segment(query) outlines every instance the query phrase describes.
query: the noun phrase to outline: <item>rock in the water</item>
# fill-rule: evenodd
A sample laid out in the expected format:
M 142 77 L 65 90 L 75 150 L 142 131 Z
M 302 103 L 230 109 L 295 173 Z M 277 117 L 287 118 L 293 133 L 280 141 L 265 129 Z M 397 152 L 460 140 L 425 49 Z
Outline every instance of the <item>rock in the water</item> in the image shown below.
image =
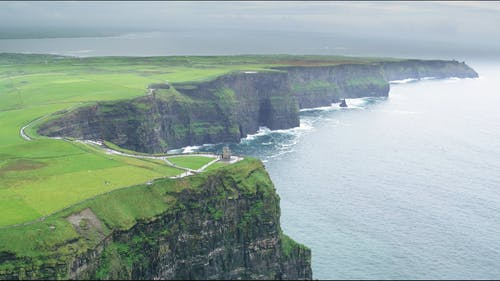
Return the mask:
M 390 89 L 389 81 L 407 79 L 459 77 L 478 77 L 477 73 L 467 65 L 454 61 L 442 61 L 403 60 L 368 64 L 347 64 L 320 66 L 296 66 L 272 67 L 278 71 L 271 71 L 252 73 L 229 73 L 209 81 L 176 83 L 171 85 L 166 83 L 149 85 L 149 95 L 129 100 L 100 102 L 90 106 L 82 107 L 41 124 L 38 130 L 39 134 L 54 137 L 70 137 L 82 139 L 104 139 L 129 150 L 151 153 L 160 153 L 172 149 L 207 143 L 238 142 L 249 134 L 255 134 L 262 125 L 272 130 L 293 128 L 300 125 L 299 109 L 327 106 L 347 98 L 376 97 L 387 97 Z M 343 100 L 339 107 L 348 107 Z
M 342 107 L 348 107 L 346 103 L 345 99 L 342 99 L 342 100 L 339 106 Z

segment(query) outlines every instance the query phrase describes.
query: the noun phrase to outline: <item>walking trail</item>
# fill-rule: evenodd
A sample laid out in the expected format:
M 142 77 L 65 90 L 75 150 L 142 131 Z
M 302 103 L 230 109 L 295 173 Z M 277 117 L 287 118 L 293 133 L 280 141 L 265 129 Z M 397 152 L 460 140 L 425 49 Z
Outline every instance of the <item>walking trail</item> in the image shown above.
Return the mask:
M 167 165 L 186 171 L 178 175 L 169 178 L 180 178 L 192 175 L 198 173 L 202 172 L 206 169 L 211 165 L 219 161 L 222 161 L 221 157 L 218 155 L 207 153 L 185 154 L 166 156 L 158 156 L 137 154 L 127 153 L 115 150 L 107 146 L 100 141 L 88 140 L 71 140 L 67 138 L 53 137 L 49 138 L 56 139 L 62 139 L 69 142 L 73 142 L 71 141 L 82 143 L 93 146 L 98 148 L 107 154 L 112 154 L 136 158 L 150 159 L 163 160 Z M 202 156 L 212 158 L 214 159 L 198 169 L 192 169 L 185 167 L 179 166 L 168 160 L 176 157 L 191 157 L 194 156 Z M 48 117 L 50 115 L 46 115 L 32 121 L 24 126 L 20 130 L 20 136 L 25 140 L 29 141 L 33 140 L 30 136 L 26 134 L 25 130 L 30 126 Z M 243 159 L 243 157 L 236 156 L 232 155 L 230 160 L 223 162 L 230 164 L 235 163 Z

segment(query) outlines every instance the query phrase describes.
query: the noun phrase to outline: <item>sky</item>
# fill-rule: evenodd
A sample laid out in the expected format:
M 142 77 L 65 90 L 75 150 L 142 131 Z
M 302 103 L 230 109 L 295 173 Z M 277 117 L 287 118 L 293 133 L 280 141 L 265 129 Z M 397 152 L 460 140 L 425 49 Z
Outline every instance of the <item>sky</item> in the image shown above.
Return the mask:
M 272 51 L 279 50 L 279 36 L 297 37 L 296 44 L 301 45 L 300 41 L 315 41 L 335 50 L 350 49 L 355 50 L 358 45 L 370 44 L 377 48 L 411 49 L 461 54 L 471 53 L 494 56 L 500 54 L 500 2 L 479 2 L 455 1 L 432 2 L 428 1 L 418 2 L 373 1 L 365 2 L 336 1 L 306 2 L 229 1 L 179 2 L 104 2 L 82 1 L 52 2 L 35 1 L 11 2 L 0 2 L 0 33 L 12 33 L 35 29 L 41 33 L 47 30 L 62 29 L 72 31 L 86 30 L 124 33 L 143 31 L 169 31 L 184 32 L 185 36 L 203 34 L 227 34 L 228 38 L 238 32 L 243 35 L 249 32 L 258 40 L 266 40 L 270 37 L 274 38 Z M 284 44 L 294 44 L 294 40 L 282 40 Z M 200 35 L 200 40 L 210 40 Z

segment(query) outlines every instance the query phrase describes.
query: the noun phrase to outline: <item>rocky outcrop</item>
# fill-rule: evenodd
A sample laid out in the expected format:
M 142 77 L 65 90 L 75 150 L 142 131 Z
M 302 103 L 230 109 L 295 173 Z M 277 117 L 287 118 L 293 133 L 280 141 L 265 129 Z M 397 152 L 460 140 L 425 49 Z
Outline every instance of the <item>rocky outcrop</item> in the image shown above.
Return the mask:
M 474 78 L 479 77 L 477 73 L 463 62 L 438 60 L 403 60 L 405 61 L 391 62 L 385 62 L 381 63 L 384 77 L 387 81 L 410 79 L 433 78 L 440 79 L 453 77 L 462 78 Z
M 387 96 L 389 92 L 389 84 L 384 78 L 382 71 L 379 65 L 368 64 L 341 64 L 343 65 L 331 66 L 297 67 L 287 67 L 279 68 L 288 72 L 289 76 L 289 82 L 292 92 L 296 96 L 299 108 L 311 108 L 330 105 L 336 103 L 345 98 L 354 98 L 374 96 Z
M 207 102 L 215 100 L 220 114 L 227 117 L 228 124 L 237 125 L 240 132 L 239 137 L 246 137 L 247 134 L 256 132 L 260 126 L 265 126 L 271 129 L 284 129 L 299 126 L 298 109 L 294 96 L 290 91 L 288 76 L 286 72 L 269 71 L 267 72 L 249 72 L 238 72 L 222 76 L 210 82 L 202 83 L 174 84 L 177 90 L 184 95 L 194 100 L 203 100 Z
M 299 126 L 298 109 L 328 106 L 346 98 L 373 97 L 387 96 L 390 88 L 389 81 L 412 78 L 417 79 L 425 77 L 443 78 L 450 77 L 477 77 L 477 73 L 465 64 L 454 61 L 441 61 L 403 60 L 373 63 L 343 64 L 328 66 L 300 66 L 276 67 L 273 71 L 253 72 L 237 72 L 221 76 L 212 81 L 195 83 L 174 84 L 168 89 L 156 89 L 148 96 L 126 101 L 98 103 L 92 106 L 81 108 L 41 125 L 39 129 L 40 134 L 50 136 L 62 136 L 87 139 L 103 139 L 128 149 L 144 152 L 158 152 L 190 145 L 200 145 L 206 143 L 237 142 L 248 135 L 256 132 L 261 125 L 273 129 L 285 129 Z
M 162 152 L 168 149 L 204 143 L 235 142 L 258 130 L 261 125 L 273 129 L 283 129 L 299 126 L 298 108 L 294 97 L 288 88 L 287 73 L 277 72 L 246 73 L 242 72 L 223 76 L 209 82 L 194 84 L 177 84 L 174 89 L 154 90 L 151 95 L 131 100 L 114 102 L 102 102 L 92 106 L 80 108 L 57 119 L 42 125 L 39 130 L 41 134 L 51 136 L 64 136 L 87 139 L 103 139 L 132 150 L 146 152 Z
M 168 204 L 167 210 L 154 216 L 140 218 L 129 226 L 112 223 L 116 218 L 97 217 L 92 210 L 92 203 L 66 218 L 73 226 L 79 237 L 57 244 L 56 248 L 44 249 L 43 256 L 29 257 L 0 255 L 3 263 L 0 267 L 0 279 L 160 279 L 312 279 L 310 249 L 295 242 L 282 233 L 279 222 L 280 217 L 279 198 L 271 181 L 261 162 L 257 160 L 247 159 L 229 166 L 209 173 L 176 180 L 158 180 L 139 193 L 157 191 L 159 196 L 151 204 Z M 106 235 L 100 235 L 107 229 L 112 230 Z M 130 210 L 132 206 L 124 206 L 124 210 Z M 128 196 L 124 193 L 118 196 Z M 112 205 L 119 209 L 123 207 Z

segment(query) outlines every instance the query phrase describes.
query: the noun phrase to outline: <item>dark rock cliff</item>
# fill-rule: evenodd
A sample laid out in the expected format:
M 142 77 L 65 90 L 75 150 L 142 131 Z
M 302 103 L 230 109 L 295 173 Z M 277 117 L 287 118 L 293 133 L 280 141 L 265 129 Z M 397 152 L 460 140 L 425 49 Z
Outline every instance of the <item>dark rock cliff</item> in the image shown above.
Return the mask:
M 62 136 L 87 139 L 105 139 L 125 148 L 143 152 L 160 152 L 189 145 L 200 145 L 206 143 L 237 142 L 242 138 L 257 131 L 260 126 L 265 126 L 271 129 L 285 129 L 299 126 L 298 109 L 332 105 L 344 98 L 350 98 L 387 96 L 390 88 L 389 81 L 411 78 L 418 79 L 425 77 L 443 78 L 452 77 L 477 77 L 477 73 L 465 64 L 454 61 L 423 60 L 405 60 L 365 64 L 343 64 L 331 66 L 310 66 L 276 67 L 274 71 L 256 72 L 240 72 L 224 75 L 212 81 L 198 83 L 176 84 L 168 89 L 153 90 L 153 94 L 133 100 L 99 103 L 93 106 L 81 108 L 40 125 L 39 134 L 51 136 Z
M 245 137 L 247 134 L 256 132 L 260 126 L 265 126 L 271 129 L 284 129 L 299 126 L 298 109 L 294 96 L 290 91 L 288 76 L 286 72 L 270 72 L 240 72 L 222 76 L 212 81 L 204 83 L 181 85 L 183 84 L 175 84 L 177 90 L 181 93 L 195 100 L 204 100 L 209 101 L 214 99 L 218 100 L 219 113 L 228 118 L 229 123 L 238 125 L 240 133 L 239 137 Z
M 385 79 L 389 81 L 408 79 L 420 79 L 426 77 L 440 79 L 453 77 L 462 78 L 474 78 L 479 77 L 477 73 L 463 62 L 438 60 L 404 60 L 406 61 L 394 62 L 387 62 L 381 63 L 382 68 Z
M 375 64 L 370 65 L 362 64 L 343 64 L 345 65 L 329 66 L 301 67 L 285 67 L 281 68 L 289 73 L 289 82 L 292 92 L 296 97 L 300 108 L 312 108 L 322 106 L 328 106 L 339 101 L 344 98 L 354 98 L 374 96 L 387 96 L 389 92 L 389 84 L 384 78 L 382 70 L 379 65 Z
M 299 126 L 298 105 L 288 86 L 287 73 L 275 72 L 246 73 L 242 72 L 222 76 L 210 82 L 194 84 L 176 84 L 175 89 L 155 90 L 151 95 L 131 100 L 112 102 L 102 102 L 95 105 L 81 108 L 42 125 L 39 129 L 39 134 L 51 136 L 66 136 L 87 139 L 105 139 L 125 148 L 145 152 L 159 152 L 188 145 L 223 142 L 236 142 L 248 134 L 256 132 L 261 125 L 273 129 L 283 129 Z
M 269 177 L 260 161 L 247 159 L 222 169 L 177 180 L 159 180 L 149 186 L 142 187 L 141 193 L 157 192 L 156 200 L 148 204 L 168 204 L 167 210 L 154 216 L 144 217 L 131 222 L 116 224 L 116 218 L 100 215 L 99 209 L 92 207 L 103 203 L 98 201 L 81 207 L 65 219 L 71 222 L 78 233 L 78 237 L 44 250 L 42 256 L 25 257 L 12 254 L 0 264 L 0 279 L 190 279 L 312 279 L 311 252 L 307 247 L 298 244 L 282 233 L 279 222 L 280 218 L 279 198 Z M 130 206 L 114 207 L 130 211 Z M 133 195 L 125 193 L 117 196 Z

